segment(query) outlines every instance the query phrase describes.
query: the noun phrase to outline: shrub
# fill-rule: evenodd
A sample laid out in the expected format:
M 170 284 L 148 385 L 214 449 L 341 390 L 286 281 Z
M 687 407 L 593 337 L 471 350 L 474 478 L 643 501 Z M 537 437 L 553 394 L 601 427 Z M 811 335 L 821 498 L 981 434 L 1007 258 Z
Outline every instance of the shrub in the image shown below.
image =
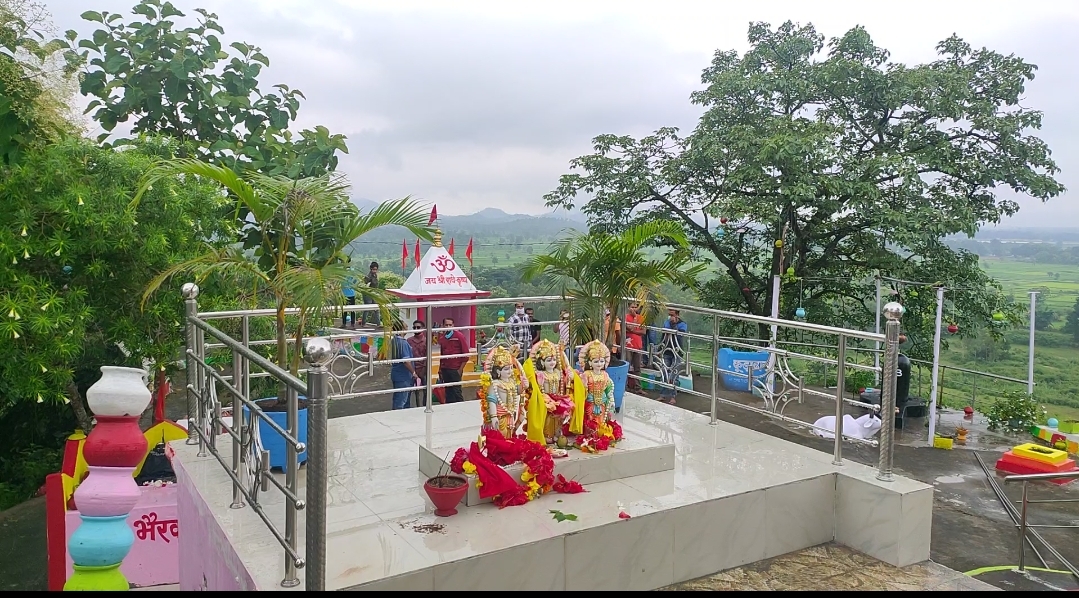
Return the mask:
M 1034 396 L 1020 390 L 1009 390 L 1004 393 L 1002 397 L 995 402 L 986 414 L 989 424 L 989 429 L 993 431 L 1004 429 L 1015 432 L 1027 429 L 1038 421 L 1042 410 Z

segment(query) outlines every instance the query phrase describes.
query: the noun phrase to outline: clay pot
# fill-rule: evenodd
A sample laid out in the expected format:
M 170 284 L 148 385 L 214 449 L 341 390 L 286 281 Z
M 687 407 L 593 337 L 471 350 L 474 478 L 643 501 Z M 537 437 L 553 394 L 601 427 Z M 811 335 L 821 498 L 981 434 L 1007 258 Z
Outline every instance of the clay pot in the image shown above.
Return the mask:
M 430 478 L 424 483 L 424 489 L 436 509 L 434 514 L 443 518 L 457 514 L 456 507 L 466 495 L 468 488 L 467 479 L 454 475 L 444 475 Z
M 97 416 L 140 416 L 151 400 L 151 394 L 147 386 L 147 373 L 144 369 L 123 367 L 101 366 L 102 377 L 87 390 L 86 398 L 91 411 Z
M 111 467 L 89 466 L 89 475 L 75 490 L 74 495 L 81 514 L 91 517 L 103 517 L 126 516 L 135 505 L 141 496 L 141 491 L 133 479 L 134 467 Z
M 83 449 L 83 456 L 89 465 L 108 467 L 137 467 L 145 457 L 147 452 L 147 441 L 138 425 L 138 417 L 118 417 L 98 416 L 96 426 L 86 439 Z

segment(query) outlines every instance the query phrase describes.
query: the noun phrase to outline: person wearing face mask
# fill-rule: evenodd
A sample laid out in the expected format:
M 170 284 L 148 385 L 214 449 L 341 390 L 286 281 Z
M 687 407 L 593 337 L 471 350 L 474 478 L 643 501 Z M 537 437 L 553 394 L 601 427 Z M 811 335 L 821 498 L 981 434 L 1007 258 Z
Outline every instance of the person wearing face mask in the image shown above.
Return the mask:
M 438 343 L 440 348 L 439 373 L 439 383 L 460 383 L 468 360 L 468 347 L 461 332 L 452 330 L 446 330 L 438 336 Z M 462 386 L 454 386 L 444 387 L 446 403 L 463 402 L 463 395 Z M 451 328 L 455 325 L 452 318 L 444 318 L 442 328 Z
M 510 327 L 510 341 L 515 344 L 519 345 L 519 354 L 522 360 L 526 356 L 532 345 L 532 329 L 525 307 L 521 302 L 515 305 L 515 312 L 510 318 L 508 322 Z
M 428 357 L 428 342 L 426 332 L 426 324 L 421 320 L 415 320 L 412 326 L 413 334 L 407 340 L 414 358 Z M 427 364 L 426 360 L 418 362 L 413 362 L 417 377 L 419 378 L 419 384 L 422 388 L 417 389 L 413 394 L 417 397 L 417 405 L 427 406 L 426 387 Z

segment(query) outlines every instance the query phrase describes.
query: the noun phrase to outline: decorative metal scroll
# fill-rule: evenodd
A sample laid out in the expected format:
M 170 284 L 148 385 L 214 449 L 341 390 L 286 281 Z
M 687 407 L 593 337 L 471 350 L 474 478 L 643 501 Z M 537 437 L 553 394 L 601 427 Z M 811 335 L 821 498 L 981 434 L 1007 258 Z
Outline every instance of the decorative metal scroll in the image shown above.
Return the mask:
M 211 374 L 209 368 L 205 368 L 203 415 L 200 428 L 209 447 L 216 451 L 216 439 L 223 423 L 219 421 L 221 403 L 217 391 L 217 381 Z
M 802 403 L 803 384 L 799 377 L 791 370 L 787 354 L 775 354 L 774 364 L 771 373 L 774 381 L 770 389 L 767 383 L 768 378 L 767 374 L 764 380 L 756 381 L 756 386 L 764 400 L 767 409 L 776 414 L 782 415 L 787 405 L 792 402 Z
M 339 397 L 361 392 L 362 378 L 371 373 L 372 362 L 375 358 L 372 347 L 372 353 L 365 354 L 354 349 L 350 346 L 334 356 L 326 366 L 328 373 L 328 388 L 330 397 Z
M 240 421 L 243 428 L 241 436 L 244 440 L 244 445 L 241 449 L 245 456 L 245 466 L 247 478 L 247 489 L 252 503 L 257 505 L 264 469 L 264 449 L 261 438 L 258 416 L 253 409 L 243 409 L 240 414 L 233 413 L 234 421 Z

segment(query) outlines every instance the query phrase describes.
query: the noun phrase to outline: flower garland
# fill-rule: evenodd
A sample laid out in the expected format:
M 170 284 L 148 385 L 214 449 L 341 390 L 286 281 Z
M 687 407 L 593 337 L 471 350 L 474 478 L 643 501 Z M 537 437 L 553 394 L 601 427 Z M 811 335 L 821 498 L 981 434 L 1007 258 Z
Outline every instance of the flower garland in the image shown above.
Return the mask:
M 497 431 L 485 430 L 483 434 L 486 456 L 477 450 L 470 452 L 463 448 L 458 449 L 450 463 L 450 469 L 456 473 L 474 474 L 480 472 L 476 487 L 482 487 L 485 468 L 482 463 L 480 468 L 469 459 L 488 459 L 492 464 L 502 466 L 520 462 L 524 464 L 521 482 L 514 488 L 508 489 L 493 497 L 493 502 L 500 508 L 522 505 L 545 493 L 552 491 L 570 494 L 586 491 L 579 483 L 554 474 L 554 460 L 545 445 L 522 438 L 505 439 Z
M 619 423 L 613 420 L 605 424 L 601 424 L 597 427 L 592 421 L 586 420 L 584 429 L 582 434 L 576 436 L 575 445 L 581 452 L 592 453 L 602 452 L 609 449 L 612 444 L 623 439 L 623 431 Z M 563 428 L 563 434 L 569 434 L 568 425 Z

